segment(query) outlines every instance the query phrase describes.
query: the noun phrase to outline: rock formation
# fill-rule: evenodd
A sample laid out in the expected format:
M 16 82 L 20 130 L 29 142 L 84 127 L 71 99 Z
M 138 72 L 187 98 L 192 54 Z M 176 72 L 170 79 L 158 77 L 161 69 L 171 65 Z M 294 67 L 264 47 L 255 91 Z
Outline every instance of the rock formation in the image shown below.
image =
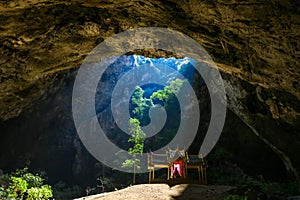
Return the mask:
M 0 1 L 0 116 L 0 168 L 6 170 L 12 167 L 20 167 L 26 164 L 47 171 L 49 175 L 68 176 L 70 181 L 74 181 L 95 162 L 78 141 L 71 114 L 71 97 L 73 81 L 79 67 L 83 60 L 96 45 L 112 35 L 128 29 L 151 26 L 170 28 L 186 34 L 201 44 L 213 58 L 222 74 L 225 83 L 228 100 L 228 115 L 220 143 L 231 152 L 241 168 L 254 175 L 265 175 L 278 180 L 287 175 L 291 178 L 298 178 L 300 171 L 300 84 L 299 53 L 300 21 L 299 2 L 290 0 L 276 1 L 253 0 L 247 1 L 224 0 L 210 1 L 184 0 L 180 1 L 170 0 L 166 1 L 158 0 L 149 1 L 143 0 L 69 1 L 35 0 L 27 1 L 23 0 L 15 1 Z M 139 53 L 157 57 L 162 56 L 169 56 L 168 53 L 145 52 L 141 51 Z M 251 168 L 246 164 L 251 160 Z M 277 169 L 270 174 L 272 168 Z M 89 173 L 94 174 L 92 169 Z

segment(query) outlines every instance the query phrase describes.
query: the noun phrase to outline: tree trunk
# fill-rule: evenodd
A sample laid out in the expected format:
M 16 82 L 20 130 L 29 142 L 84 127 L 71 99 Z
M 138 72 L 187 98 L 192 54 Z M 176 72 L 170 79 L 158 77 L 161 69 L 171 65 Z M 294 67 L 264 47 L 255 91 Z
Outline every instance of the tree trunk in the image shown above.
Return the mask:
M 133 169 L 133 185 L 135 185 L 136 179 L 135 167 L 135 163 L 134 162 Z

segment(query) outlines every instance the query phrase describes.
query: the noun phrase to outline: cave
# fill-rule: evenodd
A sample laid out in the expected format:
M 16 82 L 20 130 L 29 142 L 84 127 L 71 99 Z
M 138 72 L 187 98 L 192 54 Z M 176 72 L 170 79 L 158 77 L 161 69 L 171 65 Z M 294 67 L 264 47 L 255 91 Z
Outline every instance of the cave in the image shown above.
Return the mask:
M 0 175 L 27 167 L 34 172 L 45 172 L 49 184 L 54 186 L 62 183 L 70 187 L 79 185 L 81 193 L 77 196 L 83 196 L 85 187 L 97 185 L 99 177 L 111 177 L 115 184 L 121 187 L 130 184 L 130 175 L 115 170 L 99 161 L 84 143 L 74 121 L 74 86 L 80 70 L 90 64 L 89 56 L 101 49 L 97 46 L 117 34 L 141 28 L 151 27 L 177 31 L 189 37 L 203 47 L 221 75 L 227 101 L 224 125 L 213 149 L 206 156 L 208 163 L 208 183 L 213 184 L 240 184 L 246 176 L 265 182 L 274 182 L 288 185 L 299 181 L 300 163 L 299 135 L 300 131 L 299 54 L 299 22 L 298 2 L 288 1 L 251 1 L 247 2 L 225 1 L 172 1 L 165 2 L 158 0 L 152 2 L 144 1 L 100 1 L 55 2 L 50 0 L 44 2 L 26 1 L 1 1 L 0 6 L 3 11 L 0 15 L 0 67 L 0 84 L 1 88 L 0 111 Z M 139 38 L 135 41 L 127 41 L 129 50 L 116 57 L 108 59 L 109 67 L 98 81 L 93 101 L 98 123 L 108 132 L 107 137 L 116 145 L 125 151 L 130 147 L 127 141 L 130 136 L 120 129 L 114 120 L 110 106 L 114 88 L 123 75 L 139 66 L 156 66 L 165 65 L 181 73 L 192 87 L 199 102 L 200 120 L 195 136 L 187 150 L 193 154 L 198 154 L 210 124 L 212 115 L 210 89 L 203 77 L 195 70 L 193 58 L 168 49 L 146 47 L 130 50 L 131 43 L 140 43 Z M 180 121 L 179 102 L 175 100 L 166 114 L 175 118 L 167 118 L 165 127 L 157 135 L 146 139 L 144 153 L 157 150 L 166 145 L 175 137 Z M 164 85 L 152 83 L 140 85 L 145 99 L 149 99 L 153 93 L 163 89 Z M 150 108 L 145 111 L 146 115 L 141 122 L 142 127 L 151 124 Z M 162 77 L 169 84 L 177 75 L 168 72 Z M 138 183 L 147 183 L 147 173 L 138 175 Z M 131 77 L 123 82 L 134 84 L 135 79 Z M 156 67 L 153 72 L 167 70 L 162 67 Z M 134 118 L 133 111 L 135 107 L 129 106 L 128 110 Z M 155 105 L 164 106 L 160 100 L 154 100 Z M 188 52 L 195 47 L 191 46 L 181 51 Z M 130 90 L 130 99 L 135 90 Z
M 95 166 L 98 162 L 87 150 L 80 140 L 77 134 L 72 115 L 72 91 L 74 83 L 76 70 L 66 77 L 64 76 L 60 79 L 61 83 L 59 89 L 36 102 L 34 108 L 26 111 L 16 118 L 1 124 L 1 129 L 4 137 L 1 141 L 1 152 L 6 152 L 1 155 L 1 169 L 15 169 L 27 166 L 36 171 L 42 170 L 46 171 L 49 178 L 49 182 L 53 184 L 62 181 L 71 184 L 91 184 L 95 182 L 96 176 L 99 172 Z M 243 121 L 232 110 L 227 109 L 226 121 L 220 139 L 212 153 L 220 151 L 224 154 L 222 159 L 235 164 L 246 172 L 244 173 L 256 176 L 262 175 L 265 179 L 275 181 L 286 181 L 293 177 L 285 167 L 284 163 L 272 148 L 253 133 L 250 127 Z M 163 60 L 168 64 L 174 68 L 179 65 L 174 62 L 181 59 L 171 58 L 149 58 L 142 56 L 123 56 L 118 59 L 102 78 L 99 83 L 95 97 L 97 99 L 95 107 L 97 112 L 99 123 L 104 123 L 105 130 L 109 133 L 108 138 L 114 141 L 125 150 L 129 147 L 126 142 L 129 135 L 123 137 L 119 128 L 114 124 L 111 112 L 108 106 L 111 93 L 116 81 L 109 80 L 116 78 L 130 70 L 135 60 L 142 60 L 141 63 L 146 63 L 146 60 L 155 61 Z M 205 84 L 200 75 L 191 70 L 186 75 L 195 86 L 198 95 L 203 99 L 200 104 L 201 110 L 201 120 L 197 135 L 190 147 L 191 152 L 196 153 L 198 152 L 205 133 L 206 133 L 210 119 L 210 101 L 208 91 Z M 143 89 L 149 93 L 148 96 L 161 87 L 153 84 L 143 86 Z M 180 68 L 183 70 L 193 68 L 191 64 L 189 63 Z M 164 141 L 160 141 L 160 146 L 155 148 L 168 144 L 169 140 Z M 131 60 L 130 64 L 126 66 L 127 60 Z M 153 144 L 145 149 L 153 148 Z M 174 117 L 171 117 L 172 123 L 174 123 Z M 158 133 L 157 137 L 163 138 Z M 213 157 L 212 163 L 216 162 Z

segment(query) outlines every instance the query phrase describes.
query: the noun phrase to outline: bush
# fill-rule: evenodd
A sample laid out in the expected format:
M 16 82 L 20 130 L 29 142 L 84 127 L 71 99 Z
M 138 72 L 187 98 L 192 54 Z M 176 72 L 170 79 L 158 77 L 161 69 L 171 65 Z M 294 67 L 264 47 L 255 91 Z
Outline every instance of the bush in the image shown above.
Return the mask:
M 27 173 L 23 175 L 24 181 L 25 179 L 28 184 L 28 188 L 35 187 L 41 187 L 43 184 L 44 179 L 37 175 L 34 175 L 30 173 Z
M 25 180 L 20 177 L 13 177 L 13 176 L 9 179 L 11 180 L 11 184 L 8 189 L 8 197 L 12 198 L 16 198 L 21 195 L 25 192 L 26 192 L 28 184 Z
M 31 173 L 29 173 L 27 168 L 25 168 L 21 170 L 17 170 L 17 171 L 10 174 L 5 174 L 1 176 L 0 177 L 0 199 L 20 199 L 25 195 L 27 195 L 27 199 L 31 200 L 46 199 L 46 200 L 52 197 L 53 197 L 51 186 L 47 185 L 43 185 L 43 183 L 44 179 L 38 174 L 35 175 Z
M 51 187 L 48 185 L 44 185 L 39 188 L 37 187 L 33 187 L 29 189 L 28 190 L 28 200 L 44 199 L 48 199 L 53 196 L 52 193 Z

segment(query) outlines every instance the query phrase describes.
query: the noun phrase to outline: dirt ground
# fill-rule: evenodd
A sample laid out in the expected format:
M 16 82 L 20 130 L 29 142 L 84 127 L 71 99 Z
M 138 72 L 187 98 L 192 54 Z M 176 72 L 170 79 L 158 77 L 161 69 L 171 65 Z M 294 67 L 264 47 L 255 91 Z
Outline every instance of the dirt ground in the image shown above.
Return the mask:
M 198 200 L 202 199 L 209 200 L 220 200 L 225 198 L 228 194 L 227 192 L 233 188 L 229 186 L 218 186 L 198 185 L 194 185 L 182 184 L 171 187 L 166 184 L 144 184 L 140 185 L 136 185 L 121 190 L 84 197 L 75 200 L 184 200 Z

